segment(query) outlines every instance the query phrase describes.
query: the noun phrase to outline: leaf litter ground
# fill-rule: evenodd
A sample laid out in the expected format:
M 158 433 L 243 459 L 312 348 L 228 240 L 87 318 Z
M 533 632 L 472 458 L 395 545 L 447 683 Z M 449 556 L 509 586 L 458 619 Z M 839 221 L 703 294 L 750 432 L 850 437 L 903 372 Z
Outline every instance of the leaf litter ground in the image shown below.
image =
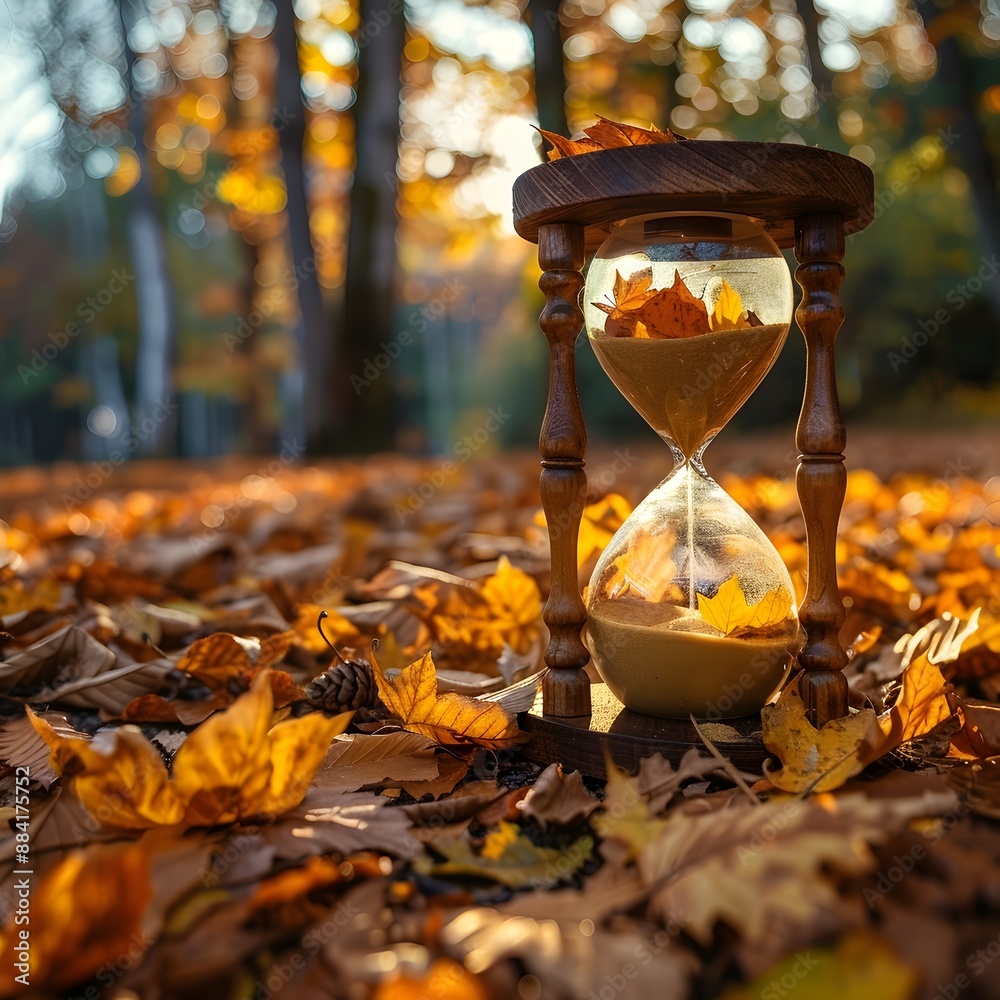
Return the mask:
M 0 788 L 4 821 L 0 995 L 115 997 L 575 998 L 594 997 L 997 997 L 1000 986 L 1000 483 L 969 463 L 958 473 L 921 440 L 910 463 L 947 474 L 889 473 L 876 443 L 860 454 L 882 472 L 852 471 L 838 549 L 854 714 L 817 732 L 806 722 L 793 680 L 763 716 L 770 761 L 763 774 L 745 774 L 702 748 L 674 766 L 657 757 L 601 783 L 557 764 L 543 770 L 521 756 L 517 714 L 532 702 L 545 636 L 539 613 L 549 577 L 533 456 L 513 456 L 463 467 L 436 489 L 433 464 L 393 458 L 312 468 L 137 466 L 90 486 L 86 469 L 6 473 L 0 600 Z M 592 457 L 593 483 L 579 544 L 581 586 L 616 528 L 647 489 L 658 459 L 625 461 Z M 788 461 L 721 478 L 776 542 L 800 595 L 806 557 Z

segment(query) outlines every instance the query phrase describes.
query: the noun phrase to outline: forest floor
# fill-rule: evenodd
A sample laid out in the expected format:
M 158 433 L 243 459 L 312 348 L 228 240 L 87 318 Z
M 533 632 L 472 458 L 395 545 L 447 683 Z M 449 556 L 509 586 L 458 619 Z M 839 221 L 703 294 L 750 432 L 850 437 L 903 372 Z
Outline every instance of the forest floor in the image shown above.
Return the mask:
M 291 998 L 414 1000 L 773 998 L 1000 998 L 1000 439 L 994 433 L 854 433 L 838 555 L 853 715 L 817 731 L 805 721 L 794 678 L 764 713 L 767 773 L 743 773 L 705 746 L 672 763 L 652 756 L 634 776 L 612 769 L 606 782 L 580 776 L 570 760 L 543 768 L 525 759 L 517 718 L 534 697 L 545 639 L 541 610 L 550 576 L 534 454 L 417 460 L 391 456 L 306 466 L 284 458 L 193 463 L 81 464 L 0 473 L 0 765 L 0 806 L 10 831 L 0 842 L 0 996 Z M 794 491 L 795 450 L 788 434 L 713 443 L 707 465 L 776 544 L 800 600 L 804 585 L 805 539 Z M 598 448 L 587 461 L 591 485 L 578 551 L 581 588 L 620 522 L 667 471 L 663 447 Z M 763 621 L 740 592 L 743 627 Z

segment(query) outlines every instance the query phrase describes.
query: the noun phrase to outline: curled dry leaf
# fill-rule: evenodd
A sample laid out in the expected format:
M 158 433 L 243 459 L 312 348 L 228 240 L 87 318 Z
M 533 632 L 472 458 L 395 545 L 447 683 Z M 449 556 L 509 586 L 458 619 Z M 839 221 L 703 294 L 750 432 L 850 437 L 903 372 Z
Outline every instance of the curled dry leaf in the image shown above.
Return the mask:
M 565 775 L 561 764 L 552 764 L 543 771 L 518 807 L 524 817 L 535 818 L 544 830 L 549 823 L 565 825 L 588 816 L 601 805 L 585 788 L 579 770 Z
M 380 696 L 387 707 L 409 731 L 422 734 L 443 744 L 472 744 L 497 749 L 512 746 L 523 739 L 515 717 L 496 702 L 488 702 L 450 692 L 438 695 L 433 656 L 428 652 L 420 659 L 410 664 L 393 680 L 388 679 L 373 654 L 372 661 Z
M 575 140 L 566 138 L 556 133 L 541 129 L 536 129 L 552 147 L 548 154 L 550 160 L 609 149 L 637 145 L 644 145 L 684 141 L 685 137 L 671 131 L 663 132 L 652 126 L 648 129 L 617 122 L 598 116 L 598 122 L 584 129 L 584 138 Z
M 91 815 L 110 826 L 139 829 L 178 824 L 187 827 L 221 824 L 262 815 L 277 815 L 300 803 L 332 739 L 346 728 L 350 713 L 330 719 L 316 713 L 271 726 L 273 701 L 267 673 L 260 673 L 247 693 L 198 727 L 178 750 L 169 776 L 158 752 L 137 730 L 128 726 L 100 733 L 92 742 L 62 737 L 47 723 L 31 713 L 32 722 L 52 751 L 52 764 Z
M 10 767 L 27 767 L 31 781 L 47 789 L 58 777 L 49 764 L 50 749 L 25 715 L 4 723 L 0 728 L 0 759 Z M 56 712 L 44 712 L 39 715 L 61 737 L 89 740 L 90 736 L 75 729 L 64 714 Z
M 29 685 L 42 681 L 58 684 L 59 679 L 74 679 L 85 676 L 95 676 L 111 668 L 115 661 L 115 653 L 95 640 L 85 631 L 74 626 L 67 626 L 42 639 L 26 649 L 12 654 L 0 666 L 0 691 L 7 692 L 19 686 Z

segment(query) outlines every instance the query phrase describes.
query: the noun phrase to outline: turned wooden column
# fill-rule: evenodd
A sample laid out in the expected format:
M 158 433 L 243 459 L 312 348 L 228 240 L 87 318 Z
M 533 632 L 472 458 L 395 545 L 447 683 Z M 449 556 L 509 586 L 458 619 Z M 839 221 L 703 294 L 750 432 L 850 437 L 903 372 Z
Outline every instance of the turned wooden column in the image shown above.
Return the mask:
M 591 715 L 590 680 L 584 670 L 590 656 L 580 634 L 587 617 L 579 589 L 577 559 L 579 526 L 586 500 L 587 481 L 584 469 L 586 434 L 577 391 L 574 351 L 584 321 L 578 298 L 584 279 L 581 272 L 584 262 L 584 228 L 569 222 L 542 225 L 538 232 L 539 262 L 543 272 L 539 284 L 547 300 L 538 322 L 548 341 L 550 355 L 548 401 L 540 435 L 541 467 L 540 494 L 547 521 L 551 552 L 551 590 L 542 615 L 551 635 L 544 657 L 549 669 L 543 681 L 543 713 L 561 718 Z
M 846 619 L 836 575 L 836 543 L 838 524 L 846 489 L 846 472 L 843 464 L 846 435 L 837 394 L 834 343 L 845 314 L 837 293 L 845 272 L 840 262 L 845 253 L 844 221 L 840 215 L 810 215 L 796 219 L 795 254 L 799 264 L 794 276 L 804 292 L 795 316 L 805 339 L 807 351 L 805 392 L 795 440 L 800 453 L 795 482 L 806 528 L 808 574 L 806 594 L 798 615 L 808 637 L 797 659 L 804 670 L 799 684 L 809 720 L 817 727 L 848 714 L 848 682 L 842 671 L 848 660 L 838 635 Z

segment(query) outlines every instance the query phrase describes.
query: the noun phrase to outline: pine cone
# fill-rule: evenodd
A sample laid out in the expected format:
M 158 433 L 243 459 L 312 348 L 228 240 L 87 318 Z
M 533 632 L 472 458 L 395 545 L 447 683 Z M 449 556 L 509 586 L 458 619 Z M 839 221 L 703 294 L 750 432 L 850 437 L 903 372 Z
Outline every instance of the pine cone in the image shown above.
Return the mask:
M 362 708 L 373 708 L 379 704 L 378 690 L 370 663 L 349 660 L 332 666 L 325 672 L 314 679 L 309 685 L 306 692 L 308 701 L 321 710 L 335 714 Z

